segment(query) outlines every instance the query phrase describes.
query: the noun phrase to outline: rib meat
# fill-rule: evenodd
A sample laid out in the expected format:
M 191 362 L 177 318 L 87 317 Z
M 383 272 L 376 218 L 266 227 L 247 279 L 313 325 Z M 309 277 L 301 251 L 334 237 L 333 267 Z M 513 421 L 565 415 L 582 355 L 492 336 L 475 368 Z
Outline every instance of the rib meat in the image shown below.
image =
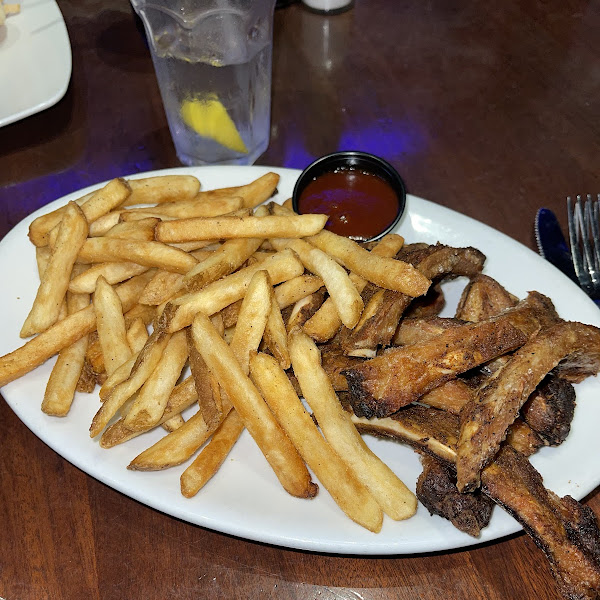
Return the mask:
M 474 490 L 479 484 L 479 476 L 482 468 L 491 461 L 497 452 L 510 424 L 514 421 L 522 405 L 548 373 L 563 361 L 560 370 L 565 377 L 571 374 L 579 379 L 584 376 L 595 375 L 600 368 L 600 328 L 573 322 L 560 322 L 551 327 L 541 331 L 513 355 L 510 360 L 491 377 L 489 381 L 480 388 L 476 398 L 462 409 L 460 439 L 457 454 L 457 483 L 460 491 Z
M 484 274 L 480 274 L 471 279 L 463 291 L 455 313 L 456 318 L 474 322 L 484 320 L 494 316 L 506 309 L 514 306 L 518 303 L 518 299 L 507 291 L 501 284 L 492 278 Z
M 396 330 L 401 317 L 414 298 L 386 289 L 382 294 L 371 299 L 375 305 L 366 304 L 365 310 L 371 316 L 352 330 L 343 328 L 341 337 L 344 352 L 348 354 L 360 349 L 375 349 L 379 346 L 388 346 Z M 414 244 L 405 246 L 398 254 L 397 258 L 411 264 L 432 281 L 438 282 L 444 278 L 460 276 L 472 277 L 481 272 L 486 257 L 476 248 L 455 248 L 438 244 L 434 245 Z
M 495 317 L 478 323 L 469 323 L 449 329 L 430 339 L 404 347 L 392 348 L 375 358 L 343 372 L 347 379 L 353 405 L 358 407 L 361 414 L 381 417 L 388 416 L 438 386 L 475 367 L 518 348 L 532 335 L 542 328 L 556 321 L 558 317 L 550 300 L 536 292 L 532 292 L 515 307 L 507 310 Z
M 423 466 L 423 470 L 417 481 L 416 490 L 417 499 L 428 509 L 430 514 L 435 514 L 449 520 L 458 529 L 474 537 L 479 537 L 481 530 L 488 525 L 494 504 L 489 498 L 481 493 L 471 494 L 461 494 L 456 487 L 456 479 L 452 469 L 437 459 L 431 456 L 424 455 L 421 460 Z
M 492 462 L 482 471 L 482 491 L 511 514 L 544 552 L 549 562 L 552 573 L 564 598 L 571 600 L 597 600 L 600 594 L 600 531 L 598 521 L 593 512 L 568 495 L 561 499 L 543 486 L 542 477 L 522 454 L 505 444 Z M 360 431 L 403 441 L 439 458 L 443 463 L 451 465 L 456 455 L 455 437 L 458 433 L 458 418 L 444 411 L 414 406 L 410 406 L 387 418 L 369 420 L 352 416 L 352 420 Z
M 553 575 L 563 596 L 572 600 L 597 599 L 600 593 L 600 533 L 596 516 L 589 508 L 582 505 L 569 496 L 561 498 L 544 487 L 542 477 L 524 456 L 508 446 L 504 446 L 495 459 L 482 473 L 483 491 L 498 504 L 515 517 L 547 557 Z

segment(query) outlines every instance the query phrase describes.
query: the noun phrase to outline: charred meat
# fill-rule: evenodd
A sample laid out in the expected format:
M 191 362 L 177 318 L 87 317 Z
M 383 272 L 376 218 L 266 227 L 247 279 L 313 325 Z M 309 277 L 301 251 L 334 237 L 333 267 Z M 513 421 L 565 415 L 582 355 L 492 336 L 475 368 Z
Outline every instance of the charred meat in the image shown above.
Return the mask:
M 498 451 L 509 427 L 517 416 L 521 407 L 545 376 L 561 362 L 565 361 L 564 374 L 575 373 L 577 377 L 596 374 L 600 368 L 600 328 L 573 322 L 561 322 L 540 332 L 514 354 L 508 362 L 491 377 L 489 381 L 480 389 L 474 401 L 465 406 L 461 412 L 461 430 L 456 462 L 458 488 L 462 491 L 474 490 L 478 485 L 481 469 L 490 462 Z

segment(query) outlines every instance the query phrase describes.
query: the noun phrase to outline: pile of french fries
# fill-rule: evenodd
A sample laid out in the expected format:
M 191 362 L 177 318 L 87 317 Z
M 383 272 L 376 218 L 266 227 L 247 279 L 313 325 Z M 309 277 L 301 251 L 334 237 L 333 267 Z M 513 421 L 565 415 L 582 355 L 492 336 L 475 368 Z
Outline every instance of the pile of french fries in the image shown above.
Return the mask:
M 77 393 L 99 390 L 100 404 L 90 426 L 90 436 L 107 449 L 162 426 L 166 433 L 127 465 L 132 470 L 156 470 L 185 465 L 180 477 L 182 495 L 195 496 L 218 470 L 244 429 L 248 430 L 285 490 L 296 497 L 312 498 L 318 491 L 313 474 L 350 518 L 375 533 L 381 529 L 384 513 L 398 521 L 416 513 L 416 497 L 391 470 L 368 448 L 341 405 L 321 364 L 320 350 L 313 340 L 326 339 L 342 325 L 353 329 L 365 316 L 361 291 L 368 282 L 416 297 L 425 293 L 431 283 L 413 267 L 393 258 L 404 242 L 399 235 L 388 235 L 369 251 L 357 243 L 324 230 L 327 215 L 296 215 L 287 204 L 266 203 L 275 192 L 280 176 L 271 172 L 242 186 L 203 191 L 197 177 L 180 175 L 111 181 L 102 188 L 32 221 L 28 236 L 35 247 L 40 281 L 35 300 L 20 332 L 28 342 L 0 359 L 0 387 L 22 376 L 57 354 L 41 406 L 46 415 L 66 417 Z M 305 326 L 303 309 L 321 288 L 328 298 Z M 309 414 L 286 373 L 291 368 L 299 385 Z

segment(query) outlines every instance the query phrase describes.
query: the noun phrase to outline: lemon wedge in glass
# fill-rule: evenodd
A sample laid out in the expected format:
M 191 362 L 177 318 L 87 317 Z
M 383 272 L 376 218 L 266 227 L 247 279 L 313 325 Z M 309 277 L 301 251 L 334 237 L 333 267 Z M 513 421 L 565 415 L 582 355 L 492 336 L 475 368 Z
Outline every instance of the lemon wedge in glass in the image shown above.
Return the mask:
M 236 152 L 247 154 L 248 151 L 233 121 L 222 103 L 218 100 L 217 96 L 213 94 L 204 99 L 184 100 L 181 107 L 181 115 L 185 124 L 202 136 L 212 139 L 223 146 Z

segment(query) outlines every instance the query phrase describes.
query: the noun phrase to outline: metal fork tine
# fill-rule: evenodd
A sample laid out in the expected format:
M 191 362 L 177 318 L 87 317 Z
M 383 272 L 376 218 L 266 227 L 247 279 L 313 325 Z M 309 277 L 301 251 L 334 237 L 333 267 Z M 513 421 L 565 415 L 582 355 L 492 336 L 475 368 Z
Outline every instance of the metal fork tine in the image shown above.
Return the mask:
M 587 194 L 587 204 L 590 206 L 589 213 L 592 237 L 592 243 L 594 255 L 594 268 L 600 280 L 600 213 L 598 204 L 599 194 L 598 198 L 594 199 L 591 194 Z
M 567 198 L 567 209 L 569 236 L 572 258 L 575 271 L 580 284 L 585 290 L 589 294 L 593 293 L 593 285 L 589 274 L 585 265 L 584 256 L 581 251 L 582 245 L 582 239 L 583 217 L 581 207 L 580 199 L 579 195 L 574 203 L 569 195 Z
M 584 263 L 589 273 L 591 279 L 594 292 L 596 293 L 600 292 L 600 276 L 599 261 L 597 256 L 598 250 L 598 224 L 593 215 L 593 208 L 591 195 L 587 195 L 583 210 L 584 219 L 583 224 L 582 239 L 585 259 Z

